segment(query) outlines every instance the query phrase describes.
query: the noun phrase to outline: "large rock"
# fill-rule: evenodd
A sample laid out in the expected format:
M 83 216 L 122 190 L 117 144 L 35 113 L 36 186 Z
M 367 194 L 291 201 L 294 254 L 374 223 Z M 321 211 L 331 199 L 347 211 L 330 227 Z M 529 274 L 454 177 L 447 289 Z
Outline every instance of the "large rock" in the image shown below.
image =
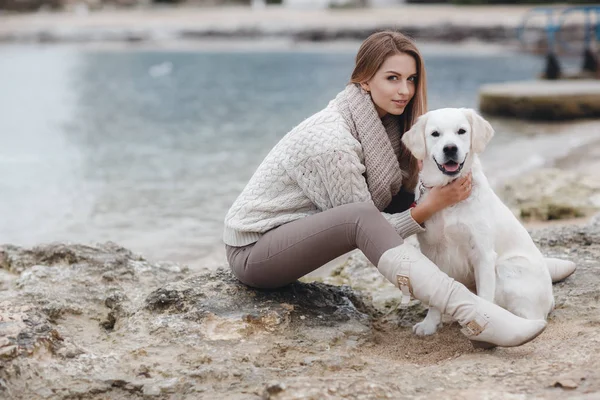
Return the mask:
M 578 261 L 579 268 L 575 275 L 554 287 L 558 307 L 551 316 L 549 327 L 537 340 L 517 349 L 474 350 L 455 324 L 447 324 L 435 335 L 426 339 L 414 337 L 409 326 L 422 319 L 424 308 L 415 300 L 408 309 L 398 308 L 399 292 L 385 282 L 361 254 L 356 254 L 324 281 L 343 285 L 298 282 L 275 291 L 255 290 L 240 284 L 224 269 L 193 274 L 183 266 L 170 263 L 152 263 L 112 243 L 96 246 L 55 244 L 26 249 L 5 245 L 0 251 L 0 398 L 15 399 L 216 399 L 291 399 L 472 398 L 520 398 L 525 393 L 536 398 L 563 396 L 559 385 L 578 386 L 569 393 L 574 396 L 600 393 L 600 362 L 594 352 L 600 344 L 598 299 L 600 295 L 600 219 L 587 226 L 537 232 L 533 234 L 545 253 Z
M 521 218 L 527 220 L 552 220 L 581 217 L 592 215 L 600 210 L 600 176 L 596 172 L 592 174 L 584 172 L 551 168 L 537 170 L 509 181 L 497 190 L 498 194 L 514 213 Z
M 308 284 L 296 283 L 276 291 L 257 291 L 240 284 L 225 269 L 191 276 L 187 268 L 167 263 L 151 264 L 127 250 L 110 243 L 96 247 L 56 244 L 29 249 L 7 246 L 1 248 L 0 261 L 3 271 L 3 300 L 0 305 L 0 392 L 29 399 L 44 398 L 55 392 L 64 397 L 91 396 L 100 393 L 164 396 L 170 393 L 189 394 L 192 399 L 216 382 L 254 375 L 267 361 L 255 361 L 257 348 L 243 341 L 260 342 L 265 335 L 280 335 L 297 341 L 299 347 L 310 347 L 305 360 L 307 364 L 326 362 L 316 357 L 312 360 L 310 356 L 337 341 L 354 347 L 370 333 L 372 320 L 378 313 L 349 288 L 313 283 Z M 346 356 L 336 355 L 331 362 L 336 365 L 345 363 Z M 204 379 L 212 383 L 203 388 Z M 266 347 L 280 346 L 269 342 Z M 285 352 L 286 345 L 281 345 L 280 351 Z

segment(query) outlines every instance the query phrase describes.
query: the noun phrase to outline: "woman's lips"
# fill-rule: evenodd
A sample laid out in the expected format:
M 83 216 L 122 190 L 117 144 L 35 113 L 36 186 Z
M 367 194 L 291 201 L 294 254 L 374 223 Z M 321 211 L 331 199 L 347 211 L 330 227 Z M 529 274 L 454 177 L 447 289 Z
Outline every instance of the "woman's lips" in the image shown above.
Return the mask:
M 404 100 L 392 100 L 395 104 L 401 107 L 405 107 L 407 105 L 408 101 Z

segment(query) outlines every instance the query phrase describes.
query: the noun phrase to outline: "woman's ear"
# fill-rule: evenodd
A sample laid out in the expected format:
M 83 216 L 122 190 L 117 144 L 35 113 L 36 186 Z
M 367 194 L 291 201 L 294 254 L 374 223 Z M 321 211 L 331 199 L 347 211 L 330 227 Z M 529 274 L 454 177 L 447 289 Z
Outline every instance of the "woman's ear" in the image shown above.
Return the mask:
M 472 150 L 476 153 L 482 153 L 494 134 L 494 130 L 490 123 L 478 114 L 473 109 L 463 108 L 461 109 L 471 124 L 471 144 Z
M 368 92 L 370 92 L 370 88 L 368 82 L 362 82 L 364 83 L 360 83 L 361 88 L 365 91 Z
M 402 142 L 406 147 L 413 155 L 417 160 L 424 160 L 427 154 L 425 140 L 425 129 L 427 121 L 427 114 L 426 114 L 419 117 L 413 125 L 410 130 L 404 133 L 402 137 Z

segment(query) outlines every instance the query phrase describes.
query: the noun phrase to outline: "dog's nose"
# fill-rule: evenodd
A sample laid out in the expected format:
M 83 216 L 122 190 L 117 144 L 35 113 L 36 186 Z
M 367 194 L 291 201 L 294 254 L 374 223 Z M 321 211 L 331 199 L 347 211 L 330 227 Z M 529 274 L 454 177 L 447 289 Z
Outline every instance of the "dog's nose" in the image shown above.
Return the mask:
M 444 146 L 443 151 L 446 156 L 451 156 L 456 155 L 458 149 L 456 145 L 446 145 L 448 146 Z

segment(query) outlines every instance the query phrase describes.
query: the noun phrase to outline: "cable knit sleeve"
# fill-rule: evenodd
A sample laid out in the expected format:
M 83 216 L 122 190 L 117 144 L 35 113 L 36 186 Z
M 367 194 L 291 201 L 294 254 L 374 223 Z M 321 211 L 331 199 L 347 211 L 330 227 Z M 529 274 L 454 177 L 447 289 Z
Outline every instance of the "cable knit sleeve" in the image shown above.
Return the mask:
M 290 177 L 296 181 L 306 195 L 321 211 L 349 203 L 366 202 L 373 203 L 364 175 L 365 167 L 360 161 L 357 155 L 347 151 L 339 150 L 330 150 L 319 155 L 307 157 L 288 170 Z M 400 213 L 392 214 L 382 213 L 388 222 L 393 226 L 400 236 L 404 238 L 424 230 L 412 217 L 410 210 Z
M 426 230 L 413 219 L 409 209 L 403 212 L 394 214 L 382 213 L 382 214 L 395 229 L 400 236 L 405 239 L 410 236 L 417 233 L 423 232 Z

